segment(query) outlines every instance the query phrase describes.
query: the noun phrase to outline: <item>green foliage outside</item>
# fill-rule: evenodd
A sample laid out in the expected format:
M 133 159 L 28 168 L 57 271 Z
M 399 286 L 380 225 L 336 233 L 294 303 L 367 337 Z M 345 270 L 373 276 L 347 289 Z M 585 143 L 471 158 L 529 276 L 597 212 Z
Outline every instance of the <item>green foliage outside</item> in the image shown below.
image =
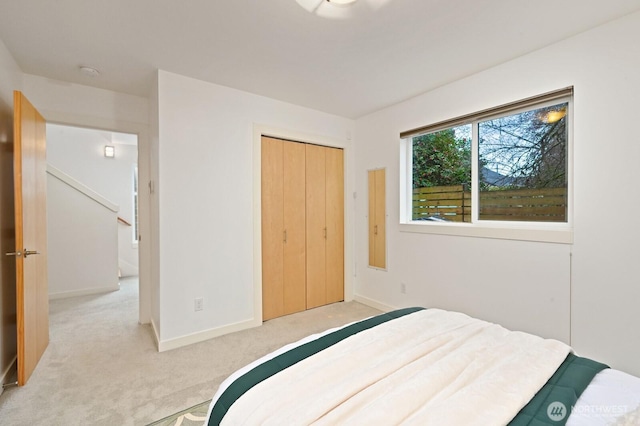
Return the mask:
M 549 188 L 566 187 L 567 151 L 566 103 L 527 111 L 509 116 L 483 121 L 478 124 L 479 150 L 478 178 L 480 191 L 525 188 Z M 463 185 L 469 190 L 471 183 L 471 124 L 413 137 L 413 188 L 441 186 Z M 556 114 L 556 118 L 552 119 L 550 114 Z
M 413 138 L 413 188 L 456 185 L 465 184 L 470 188 L 471 180 L 471 138 L 456 138 L 455 129 L 447 129 L 437 132 L 423 135 Z

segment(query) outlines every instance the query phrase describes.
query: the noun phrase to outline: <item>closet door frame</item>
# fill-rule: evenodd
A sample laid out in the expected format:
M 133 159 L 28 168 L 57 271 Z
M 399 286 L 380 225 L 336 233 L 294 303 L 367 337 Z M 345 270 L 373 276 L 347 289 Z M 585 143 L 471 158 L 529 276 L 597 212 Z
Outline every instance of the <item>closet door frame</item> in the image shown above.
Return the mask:
M 343 149 L 344 193 L 344 301 L 353 300 L 353 284 L 352 279 L 354 268 L 353 231 L 353 214 L 347 214 L 354 211 L 354 199 L 347 194 L 354 194 L 353 183 L 348 180 L 348 171 L 353 167 L 352 163 L 350 141 L 335 139 L 288 130 L 271 127 L 266 125 L 253 124 L 253 211 L 254 215 L 253 226 L 253 268 L 254 308 L 252 326 L 262 325 L 262 215 L 261 172 L 262 168 L 261 151 L 261 142 L 263 136 L 335 148 Z

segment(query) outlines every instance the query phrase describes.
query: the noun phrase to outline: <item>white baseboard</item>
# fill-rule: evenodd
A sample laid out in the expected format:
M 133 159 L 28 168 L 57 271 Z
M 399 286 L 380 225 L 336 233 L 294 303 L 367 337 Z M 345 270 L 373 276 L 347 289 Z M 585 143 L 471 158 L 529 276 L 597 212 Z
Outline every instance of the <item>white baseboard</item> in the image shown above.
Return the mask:
M 389 312 L 400 308 L 391 306 L 375 300 L 359 295 L 355 295 L 354 300 L 358 302 L 376 309 L 380 310 L 384 312 Z
M 153 318 L 151 318 L 151 321 L 150 321 L 153 333 L 153 335 L 155 340 L 156 346 L 157 347 L 159 352 L 160 352 L 160 340 L 158 330 L 156 326 L 155 322 Z
M 123 277 L 138 276 L 139 274 L 139 267 L 128 262 L 120 258 L 118 260 L 118 265 Z
M 223 326 L 167 340 L 161 340 L 155 324 L 152 318 L 151 322 L 159 353 L 160 352 L 171 350 L 212 339 L 223 335 L 247 329 L 257 327 L 262 325 L 262 321 L 253 319 Z M 354 295 L 354 300 L 358 302 L 385 312 L 390 312 L 399 308 L 391 306 L 363 296 Z
M 17 356 L 14 356 L 13 360 L 12 360 L 2 374 L 1 378 L 0 376 L 0 395 L 3 393 L 4 389 L 1 385 L 3 384 L 7 384 L 12 377 L 17 367 Z
M 252 320 L 249 320 L 207 330 L 176 338 L 162 341 L 158 340 L 158 351 L 162 352 L 201 342 L 227 334 L 251 328 L 257 327 L 263 325 L 261 320 L 250 319 Z
M 109 292 L 116 291 L 120 289 L 120 284 L 118 283 L 117 285 L 113 286 L 97 288 L 90 288 L 71 291 L 54 293 L 49 293 L 49 300 L 60 299 L 72 297 L 82 296 Z

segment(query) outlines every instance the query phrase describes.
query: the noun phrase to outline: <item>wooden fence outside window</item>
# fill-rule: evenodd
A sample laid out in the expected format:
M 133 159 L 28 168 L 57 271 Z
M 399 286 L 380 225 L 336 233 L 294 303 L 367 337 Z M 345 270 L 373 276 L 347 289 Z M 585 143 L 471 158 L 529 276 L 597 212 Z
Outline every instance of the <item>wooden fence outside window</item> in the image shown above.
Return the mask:
M 567 188 L 541 188 L 539 189 L 499 189 L 487 191 L 481 191 L 479 195 L 480 201 L 479 220 L 554 222 L 567 222 Z M 419 188 L 413 189 L 413 220 L 423 220 L 429 217 L 435 217 L 454 222 L 471 222 L 471 192 L 464 190 L 463 185 L 433 187 Z

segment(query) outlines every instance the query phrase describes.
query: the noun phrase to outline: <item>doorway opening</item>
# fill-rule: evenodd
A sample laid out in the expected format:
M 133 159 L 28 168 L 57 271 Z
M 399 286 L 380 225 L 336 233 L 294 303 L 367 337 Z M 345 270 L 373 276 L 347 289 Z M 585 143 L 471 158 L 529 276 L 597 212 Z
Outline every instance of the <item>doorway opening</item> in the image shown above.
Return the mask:
M 47 202 L 49 262 L 48 269 L 50 298 L 55 299 L 118 290 L 121 279 L 137 278 L 139 274 L 138 165 L 138 136 L 133 134 L 47 123 Z

